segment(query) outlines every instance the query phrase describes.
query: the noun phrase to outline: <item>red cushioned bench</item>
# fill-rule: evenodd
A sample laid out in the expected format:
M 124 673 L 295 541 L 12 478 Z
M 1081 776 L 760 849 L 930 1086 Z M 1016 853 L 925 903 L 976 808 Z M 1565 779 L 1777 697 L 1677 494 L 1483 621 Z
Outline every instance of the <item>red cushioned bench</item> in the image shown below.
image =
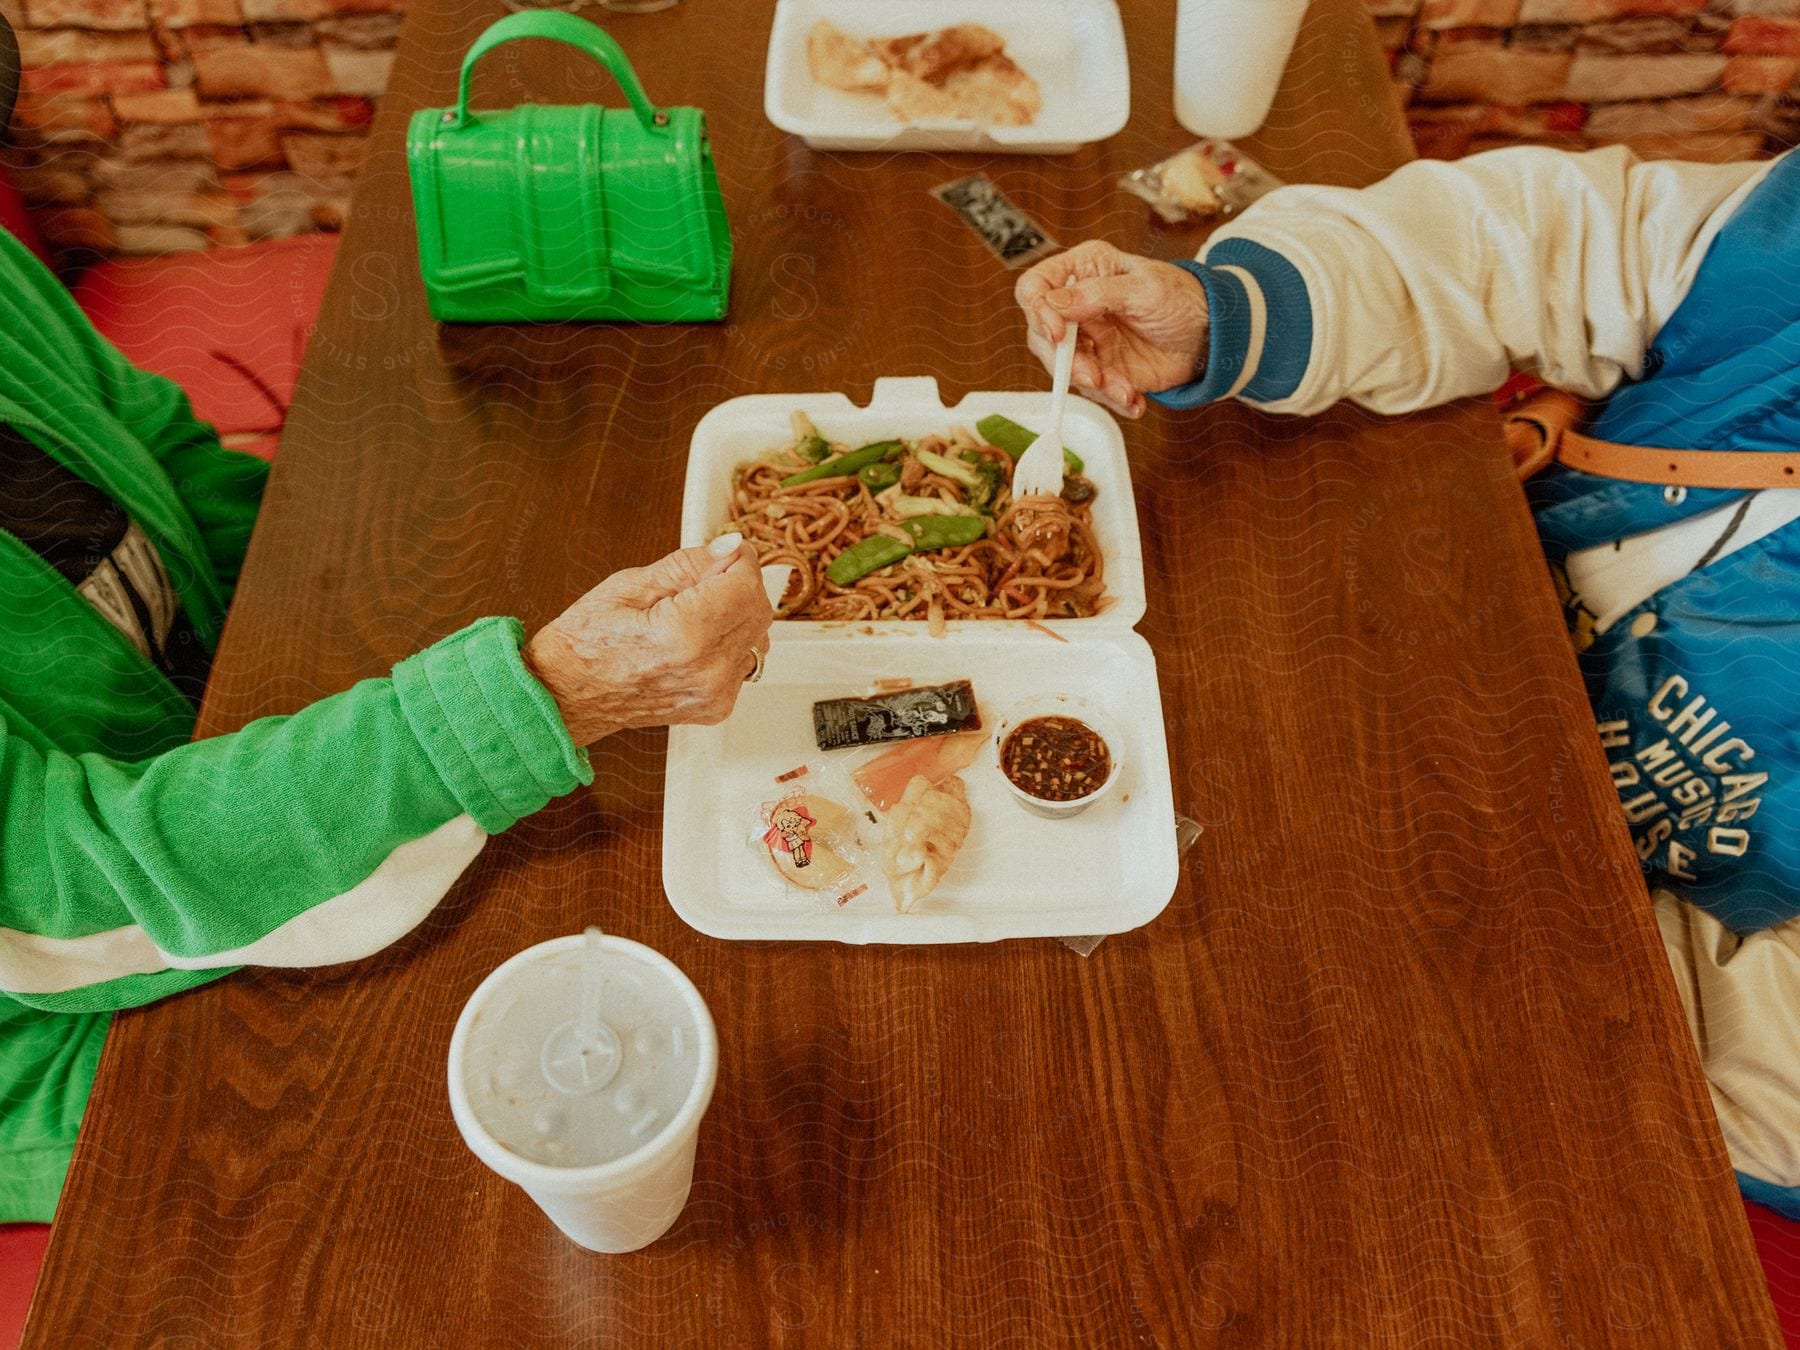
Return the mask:
M 1746 1208 L 1764 1272 L 1788 1346 L 1800 1350 L 1800 1224 L 1776 1214 L 1760 1205 L 1746 1202 Z
M 198 416 L 218 428 L 226 445 L 268 458 L 273 456 L 338 244 L 335 235 L 309 235 L 191 254 L 107 261 L 88 270 L 74 287 L 74 297 L 98 329 L 137 365 L 172 379 L 187 391 Z
M 86 271 L 74 287 L 74 297 L 99 330 L 136 364 L 172 379 L 187 391 L 198 416 L 216 427 L 227 445 L 272 458 L 296 381 L 307 340 L 335 258 L 336 235 L 310 235 L 192 254 L 106 261 Z M 16 194 L 0 178 L 0 221 L 48 261 L 48 256 Z

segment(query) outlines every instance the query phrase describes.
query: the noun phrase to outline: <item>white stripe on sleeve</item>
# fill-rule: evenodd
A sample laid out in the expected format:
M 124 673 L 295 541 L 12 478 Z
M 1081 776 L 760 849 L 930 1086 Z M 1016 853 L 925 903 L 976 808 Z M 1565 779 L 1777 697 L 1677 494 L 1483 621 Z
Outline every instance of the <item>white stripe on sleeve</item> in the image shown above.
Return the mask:
M 1229 265 L 1220 265 L 1217 270 L 1231 274 L 1239 280 L 1244 287 L 1249 307 L 1250 331 L 1242 367 L 1237 378 L 1222 398 L 1233 398 L 1240 394 L 1254 378 L 1259 368 L 1265 342 L 1267 326 L 1267 303 L 1260 286 L 1254 275 L 1245 268 Z
M 81 937 L 55 938 L 0 927 L 0 992 L 34 995 L 61 993 L 129 975 L 252 965 L 280 967 L 326 966 L 364 958 L 406 935 L 426 917 L 480 851 L 489 836 L 466 814 L 398 847 L 358 885 L 307 910 L 256 941 L 236 949 L 192 957 L 178 957 L 160 950 L 141 927 L 129 925 Z

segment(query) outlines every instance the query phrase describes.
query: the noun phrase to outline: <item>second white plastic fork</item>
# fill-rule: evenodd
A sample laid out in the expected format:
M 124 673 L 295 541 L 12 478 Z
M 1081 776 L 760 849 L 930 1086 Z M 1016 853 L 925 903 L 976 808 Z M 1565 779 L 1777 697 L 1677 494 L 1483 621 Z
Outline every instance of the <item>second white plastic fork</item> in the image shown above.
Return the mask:
M 1015 466 L 1012 483 L 1013 499 L 1037 495 L 1060 495 L 1063 483 L 1063 459 L 1061 431 L 1070 382 L 1077 337 L 1077 324 L 1069 322 L 1056 349 L 1052 396 L 1048 418 L 1038 438 L 1028 447 Z

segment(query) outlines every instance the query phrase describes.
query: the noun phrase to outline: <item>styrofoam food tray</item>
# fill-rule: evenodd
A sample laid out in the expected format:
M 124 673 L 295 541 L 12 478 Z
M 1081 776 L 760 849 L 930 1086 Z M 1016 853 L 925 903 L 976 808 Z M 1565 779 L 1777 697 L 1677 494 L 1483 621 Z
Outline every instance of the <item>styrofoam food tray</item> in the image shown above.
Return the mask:
M 933 943 L 1119 932 L 1145 924 L 1164 909 L 1175 887 L 1177 862 L 1166 747 L 1152 653 L 1140 635 L 1127 631 L 1064 645 L 1037 634 L 987 636 L 965 629 L 934 641 L 880 636 L 857 642 L 783 642 L 771 653 L 764 681 L 745 690 L 732 717 L 716 728 L 677 728 L 671 735 L 664 821 L 664 884 L 672 904 L 689 925 L 718 938 L 828 939 L 854 943 Z M 973 817 L 970 835 L 942 884 L 909 914 L 896 913 L 872 846 L 868 893 L 839 908 L 829 896 L 790 888 L 775 873 L 755 829 L 757 806 L 789 791 L 774 778 L 801 763 L 825 759 L 812 743 L 811 705 L 817 699 L 866 693 L 871 678 L 903 676 L 922 684 L 971 679 L 989 738 L 976 762 L 962 773 Z M 1135 712 L 1119 718 L 1124 766 L 1117 787 L 1080 815 L 1065 820 L 1037 817 L 1015 799 L 998 771 L 993 736 L 1011 703 L 1049 694 L 1071 694 Z M 868 806 L 859 795 L 827 793 L 857 811 Z M 805 777 L 792 789 L 819 787 Z
M 1157 677 L 1152 651 L 1132 627 L 1145 611 L 1139 537 L 1123 440 L 1106 411 L 1071 396 L 1063 433 L 1099 490 L 1093 514 L 1114 604 L 1097 617 L 1047 622 L 1067 641 L 1006 621 L 952 621 L 939 639 L 918 621 L 774 624 L 765 678 L 744 691 L 732 716 L 719 727 L 676 727 L 670 734 L 664 809 L 663 885 L 674 908 L 692 927 L 715 937 L 925 943 L 1122 932 L 1150 921 L 1168 904 L 1178 878 L 1173 799 Z M 844 906 L 784 884 L 754 841 L 757 807 L 786 791 L 774 778 L 803 763 L 858 759 L 860 751 L 819 752 L 812 736 L 811 704 L 820 698 L 867 695 L 874 680 L 897 678 L 926 683 L 971 679 L 990 740 L 964 777 L 974 820 L 969 837 L 943 884 L 908 914 L 895 913 L 876 860 L 869 893 Z M 860 409 L 842 394 L 757 395 L 731 400 L 702 417 L 690 445 L 681 534 L 684 547 L 710 539 L 727 518 L 731 475 L 736 466 L 791 440 L 790 413 L 804 409 L 828 438 L 849 443 L 940 432 L 996 411 L 1029 426 L 1043 425 L 1048 393 L 972 393 L 953 409 L 943 406 L 933 379 L 879 379 L 869 406 Z M 1014 704 L 1058 693 L 1104 705 L 1124 732 L 1124 769 L 1117 788 L 1078 817 L 1056 821 L 1033 815 L 1015 800 L 999 773 L 992 735 Z M 836 792 L 843 805 L 861 810 L 861 796 Z
M 1130 111 L 1128 58 L 1119 13 L 1112 0 L 912 0 L 903 6 L 876 0 L 779 0 L 773 22 L 765 78 L 765 111 L 771 122 L 820 150 L 973 151 L 1063 154 L 1114 135 L 1125 126 Z M 806 57 L 806 34 L 823 18 L 855 38 L 886 37 L 976 21 L 1004 37 L 1007 55 L 1038 83 L 1043 106 L 1032 123 L 1022 127 L 982 127 L 964 118 L 903 123 L 891 112 L 881 94 L 847 92 L 827 87 L 813 78 Z

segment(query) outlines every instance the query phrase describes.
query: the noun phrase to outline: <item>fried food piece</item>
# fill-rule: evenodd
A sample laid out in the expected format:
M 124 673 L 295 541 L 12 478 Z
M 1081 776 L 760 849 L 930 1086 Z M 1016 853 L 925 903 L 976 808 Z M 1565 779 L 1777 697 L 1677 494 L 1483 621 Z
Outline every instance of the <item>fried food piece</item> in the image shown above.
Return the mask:
M 814 78 L 831 87 L 852 92 L 879 92 L 887 87 L 890 73 L 888 65 L 872 49 L 870 44 L 852 39 L 828 21 L 821 20 L 808 32 L 807 53 L 809 67 Z
M 957 119 L 965 116 L 960 100 L 946 90 L 930 84 L 903 70 L 896 70 L 890 78 L 886 91 L 888 104 L 897 118 L 907 122 Z
M 1022 126 L 1031 123 L 1041 109 L 1041 97 L 1036 83 L 1005 55 L 995 55 L 974 68 L 954 73 L 944 84 L 945 91 L 962 105 L 962 115 L 984 125 Z
M 904 71 L 895 71 L 887 87 L 889 106 L 902 121 L 946 120 L 971 120 L 982 125 L 1020 126 L 1030 124 L 1042 104 L 1035 83 L 1006 58 L 997 58 L 1005 66 L 985 65 L 951 75 L 941 86 L 928 83 Z
M 919 33 L 876 41 L 870 45 L 875 54 L 890 66 L 931 84 L 941 85 L 953 74 L 976 66 L 992 58 L 1002 56 L 1005 40 L 992 30 L 977 24 L 962 24 L 927 33 Z
M 983 125 L 1020 126 L 1032 122 L 1041 109 L 1041 96 L 1036 82 L 1004 54 L 1004 38 L 980 24 L 960 24 L 939 30 L 865 42 L 854 39 L 824 19 L 811 28 L 807 40 L 808 63 L 814 78 L 831 87 L 852 92 L 885 92 L 892 112 L 903 121 L 972 120 Z
M 898 913 L 907 913 L 938 886 L 966 839 L 972 819 L 962 778 L 951 776 L 935 786 L 922 776 L 915 776 L 888 817 L 882 847 L 882 863 Z

